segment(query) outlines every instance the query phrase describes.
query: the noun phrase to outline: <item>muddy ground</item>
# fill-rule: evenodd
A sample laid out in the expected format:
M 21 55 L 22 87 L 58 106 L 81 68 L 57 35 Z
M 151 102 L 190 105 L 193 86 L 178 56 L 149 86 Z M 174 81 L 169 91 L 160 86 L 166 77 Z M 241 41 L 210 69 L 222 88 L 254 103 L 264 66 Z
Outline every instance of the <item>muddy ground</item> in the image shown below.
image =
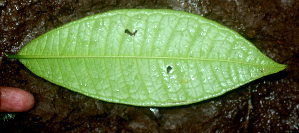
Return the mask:
M 31 0 L 16 1 L 10 0 L 0 0 L 0 7 L 1 12 L 0 19 L 0 86 L 18 87 L 30 92 L 36 97 L 36 104 L 32 110 L 22 113 L 17 113 L 15 118 L 5 121 L 0 121 L 0 131 L 19 132 L 88 132 L 209 132 L 295 132 L 299 130 L 299 89 L 298 85 L 299 57 L 299 3 L 294 0 L 221 0 L 206 0 L 194 1 L 190 0 L 186 2 L 177 0 L 113 0 L 109 1 L 105 0 L 98 1 L 86 0 L 52 0 L 47 1 Z M 284 71 L 256 80 L 222 96 L 201 102 L 185 106 L 162 108 L 154 108 L 138 107 L 104 102 L 84 96 L 53 84 L 33 74 L 18 61 L 9 59 L 4 56 L 4 52 L 15 54 L 30 41 L 50 30 L 86 16 L 117 9 L 132 8 L 169 9 L 179 10 L 201 15 L 224 25 L 238 32 L 251 42 L 266 55 L 278 63 L 289 65 Z

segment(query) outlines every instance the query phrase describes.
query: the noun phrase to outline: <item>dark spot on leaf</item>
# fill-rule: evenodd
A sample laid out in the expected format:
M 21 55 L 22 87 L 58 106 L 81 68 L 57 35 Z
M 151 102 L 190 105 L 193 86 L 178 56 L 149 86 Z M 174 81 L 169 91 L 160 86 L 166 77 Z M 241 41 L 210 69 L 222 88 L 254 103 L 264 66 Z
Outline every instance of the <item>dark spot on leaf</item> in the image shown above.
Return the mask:
M 133 33 L 131 32 L 127 29 L 125 29 L 125 33 L 130 35 L 131 36 L 135 36 L 135 34 L 136 34 L 138 30 L 134 30 L 136 31 Z
M 170 67 L 169 65 L 167 68 L 167 74 L 169 74 L 169 73 L 172 69 L 171 65 Z

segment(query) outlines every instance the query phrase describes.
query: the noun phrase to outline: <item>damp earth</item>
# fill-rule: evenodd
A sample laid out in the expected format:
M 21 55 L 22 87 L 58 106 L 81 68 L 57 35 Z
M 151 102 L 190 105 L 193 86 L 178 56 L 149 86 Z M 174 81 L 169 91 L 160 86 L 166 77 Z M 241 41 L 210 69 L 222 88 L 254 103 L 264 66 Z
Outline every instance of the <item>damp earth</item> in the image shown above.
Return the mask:
M 298 81 L 299 61 L 299 27 L 299 3 L 294 0 L 255 1 L 237 0 L 206 0 L 198 1 L 158 0 L 135 0 L 127 1 L 115 0 L 109 1 L 103 0 L 97 1 L 53 0 L 49 1 L 25 0 L 15 1 L 1 0 L 0 5 L 1 14 L 0 19 L 0 86 L 5 86 L 21 88 L 35 95 L 36 104 L 30 111 L 21 113 L 9 114 L 16 117 L 6 120 L 0 120 L 0 130 L 4 132 L 88 132 L 295 132 L 299 130 L 299 85 Z M 30 41 L 52 29 L 59 27 L 69 22 L 91 15 L 117 9 L 133 9 L 168 9 L 179 10 L 200 15 L 215 21 L 236 31 L 250 41 L 267 56 L 276 62 L 289 65 L 284 71 L 259 79 L 218 97 L 194 104 L 184 106 L 161 108 L 139 107 L 105 102 L 90 98 L 53 84 L 38 77 L 25 68 L 18 60 L 7 59 L 4 53 L 15 54 Z M 134 34 L 133 28 L 129 33 Z

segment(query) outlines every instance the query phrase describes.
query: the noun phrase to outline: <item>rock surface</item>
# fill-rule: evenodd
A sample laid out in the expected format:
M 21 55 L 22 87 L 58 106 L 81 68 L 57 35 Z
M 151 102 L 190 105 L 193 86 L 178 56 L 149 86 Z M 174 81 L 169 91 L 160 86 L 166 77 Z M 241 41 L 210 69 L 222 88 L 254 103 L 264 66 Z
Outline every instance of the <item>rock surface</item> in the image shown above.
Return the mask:
M 21 88 L 32 93 L 36 99 L 34 108 L 27 112 L 16 114 L 16 118 L 6 121 L 0 121 L 0 130 L 12 132 L 32 132 L 36 131 L 49 132 L 164 132 L 296 132 L 299 127 L 299 85 L 298 79 L 299 63 L 299 19 L 299 3 L 294 0 L 257 1 L 253 2 L 242 0 L 205 0 L 198 2 L 191 1 L 187 2 L 172 0 L 164 0 L 158 1 L 154 0 L 108 1 L 91 1 L 59 0 L 45 1 L 29 0 L 11 1 L 5 0 L 0 2 L 0 86 L 5 86 Z M 222 96 L 191 105 L 165 108 L 152 108 L 138 107 L 109 103 L 90 98 L 53 84 L 38 77 L 32 73 L 18 61 L 5 58 L 4 52 L 15 54 L 30 41 L 50 30 L 86 16 L 117 9 L 132 8 L 169 9 L 179 10 L 198 14 L 224 25 L 238 32 L 251 42 L 266 55 L 278 63 L 289 65 L 284 71 L 260 79 L 245 85 Z

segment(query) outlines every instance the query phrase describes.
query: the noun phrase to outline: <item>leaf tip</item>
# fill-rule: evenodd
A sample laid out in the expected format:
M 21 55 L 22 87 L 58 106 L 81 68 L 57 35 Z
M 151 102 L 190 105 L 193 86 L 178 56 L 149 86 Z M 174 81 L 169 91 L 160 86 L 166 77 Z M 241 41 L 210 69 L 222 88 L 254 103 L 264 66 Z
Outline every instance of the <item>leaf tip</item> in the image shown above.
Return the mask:
M 283 64 L 279 64 L 279 67 L 282 68 L 283 71 L 286 67 L 287 69 L 287 65 Z
M 283 64 L 279 64 L 277 67 L 280 69 L 277 71 L 281 71 L 286 69 L 288 65 Z
M 287 68 L 288 65 L 282 64 L 283 66 L 283 70 Z

